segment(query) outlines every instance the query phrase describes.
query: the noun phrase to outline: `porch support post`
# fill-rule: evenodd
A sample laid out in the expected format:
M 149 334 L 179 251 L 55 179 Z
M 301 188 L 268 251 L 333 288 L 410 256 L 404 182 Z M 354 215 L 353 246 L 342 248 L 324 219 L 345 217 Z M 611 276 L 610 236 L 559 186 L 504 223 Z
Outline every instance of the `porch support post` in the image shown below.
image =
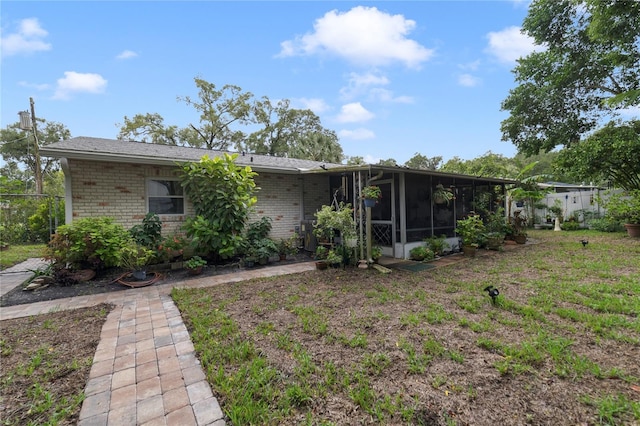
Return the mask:
M 366 235 L 367 247 L 367 261 L 368 265 L 373 263 L 372 255 L 371 222 L 371 207 L 366 207 L 366 231 L 367 237 Z

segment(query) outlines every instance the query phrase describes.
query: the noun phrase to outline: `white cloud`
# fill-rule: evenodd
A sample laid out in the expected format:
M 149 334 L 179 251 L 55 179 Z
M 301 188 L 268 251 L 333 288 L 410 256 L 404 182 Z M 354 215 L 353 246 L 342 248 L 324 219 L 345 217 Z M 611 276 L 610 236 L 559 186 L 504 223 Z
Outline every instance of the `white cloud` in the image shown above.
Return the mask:
M 395 96 L 393 92 L 389 90 L 381 88 L 372 88 L 369 94 L 369 99 L 377 101 L 385 102 L 400 103 L 407 104 L 414 103 L 414 99 L 412 97 L 404 95 L 400 96 Z
M 133 58 L 138 56 L 139 55 L 135 52 L 130 50 L 124 50 L 124 51 L 117 55 L 116 58 L 121 60 Z
M 3 56 L 10 56 L 18 54 L 28 54 L 39 51 L 46 51 L 51 49 L 51 44 L 47 43 L 43 40 L 49 33 L 41 27 L 37 18 L 29 18 L 21 20 L 17 32 L 9 34 L 0 38 L 0 45 Z
M 526 56 L 532 52 L 544 50 L 543 46 L 535 45 L 533 38 L 529 37 L 521 32 L 519 27 L 512 26 L 497 32 L 491 32 L 487 34 L 488 41 L 488 47 L 484 50 L 503 63 L 512 64 L 518 59 Z
M 378 75 L 372 72 L 361 74 L 353 72 L 349 74 L 347 86 L 340 89 L 340 95 L 343 99 L 348 100 L 364 94 L 373 86 L 381 86 L 388 85 L 389 81 L 387 77 L 382 75 Z
M 341 107 L 341 111 L 339 115 L 336 119 L 339 123 L 344 123 L 365 122 L 373 118 L 374 114 L 369 111 L 358 102 L 346 104 Z
M 478 78 L 470 74 L 463 74 L 458 77 L 458 84 L 465 87 L 474 87 L 480 84 L 481 80 Z
M 25 81 L 19 81 L 18 84 L 19 86 L 34 89 L 39 91 L 43 91 L 49 89 L 51 85 L 47 84 L 41 84 L 29 83 Z
M 416 25 L 415 21 L 406 19 L 401 15 L 391 15 L 380 11 L 374 7 L 358 6 L 347 12 L 331 11 L 315 21 L 313 31 L 292 40 L 288 40 L 281 43 L 281 50 L 278 56 L 283 57 L 302 55 L 326 54 L 343 58 L 352 63 L 368 66 L 383 66 L 398 62 L 410 68 L 418 68 L 433 55 L 433 50 L 425 48 L 415 41 L 407 38 L 408 34 L 413 31 Z
M 363 128 L 359 128 L 354 130 L 342 130 L 338 131 L 338 135 L 340 139 L 360 140 L 364 140 L 371 139 L 375 138 L 375 133 L 368 129 Z
M 463 70 L 474 71 L 478 70 L 479 67 L 481 63 L 479 59 L 475 61 L 464 64 L 459 64 L 458 67 Z
M 329 105 L 322 99 L 318 98 L 300 98 L 296 101 L 301 104 L 303 109 L 309 109 L 315 113 L 318 114 L 325 112 L 330 109 Z
M 53 99 L 69 99 L 73 93 L 87 93 L 98 94 L 103 93 L 107 85 L 107 81 L 101 75 L 93 73 L 79 73 L 72 71 L 68 71 L 64 73 L 65 77 L 57 80 L 57 86 Z

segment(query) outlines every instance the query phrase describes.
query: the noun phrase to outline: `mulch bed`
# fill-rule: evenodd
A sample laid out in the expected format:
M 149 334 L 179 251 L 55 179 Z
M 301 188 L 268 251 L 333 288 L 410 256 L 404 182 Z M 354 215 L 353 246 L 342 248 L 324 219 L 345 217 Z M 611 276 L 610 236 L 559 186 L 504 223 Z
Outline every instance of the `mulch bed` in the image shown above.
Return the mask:
M 99 271 L 92 280 L 71 285 L 66 285 L 54 282 L 47 287 L 36 291 L 24 291 L 22 286 L 17 287 L 0 298 L 0 307 L 5 307 L 60 299 L 64 298 L 105 293 L 110 293 L 130 290 L 139 286 L 133 285 L 125 285 L 117 281 L 127 272 L 118 268 L 113 268 L 107 270 Z M 189 275 L 185 269 L 169 270 L 162 270 L 157 272 L 161 277 L 157 280 L 157 284 L 164 284 L 209 276 L 233 273 L 247 269 L 236 263 L 231 263 L 204 267 L 202 274 L 197 276 Z M 270 262 L 266 265 L 257 265 L 250 269 L 268 268 L 272 266 L 310 261 L 312 259 L 307 253 L 302 253 L 295 256 L 288 256 L 287 260 Z

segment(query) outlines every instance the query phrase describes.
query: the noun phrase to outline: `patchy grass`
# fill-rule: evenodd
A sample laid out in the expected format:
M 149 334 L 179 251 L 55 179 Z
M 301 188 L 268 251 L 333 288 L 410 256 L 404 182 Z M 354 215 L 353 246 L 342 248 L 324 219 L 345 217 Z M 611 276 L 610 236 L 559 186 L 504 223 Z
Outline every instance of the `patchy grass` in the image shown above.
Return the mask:
M 10 245 L 8 249 L 4 250 L 0 253 L 0 270 L 3 270 L 22 262 L 30 258 L 41 258 L 46 245 L 42 244 L 36 244 L 32 245 Z
M 0 416 L 3 425 L 72 425 L 77 423 L 86 385 L 103 324 L 112 306 L 103 304 L 94 307 L 58 312 L 23 318 L 0 321 L 0 360 L 2 367 L 0 374 L 0 392 L 2 399 L 0 406 Z
M 201 363 L 228 419 L 233 424 L 427 424 L 431 425 L 630 424 L 640 423 L 640 363 L 640 242 L 619 234 L 607 234 L 588 231 L 571 232 L 531 231 L 532 244 L 500 252 L 490 252 L 443 268 L 415 273 L 396 271 L 385 276 L 371 270 L 337 269 L 238 283 L 198 290 L 176 289 L 172 294 L 186 322 Z M 482 289 L 491 283 L 501 291 L 494 305 Z M 578 241 L 585 236 L 591 241 L 585 249 Z

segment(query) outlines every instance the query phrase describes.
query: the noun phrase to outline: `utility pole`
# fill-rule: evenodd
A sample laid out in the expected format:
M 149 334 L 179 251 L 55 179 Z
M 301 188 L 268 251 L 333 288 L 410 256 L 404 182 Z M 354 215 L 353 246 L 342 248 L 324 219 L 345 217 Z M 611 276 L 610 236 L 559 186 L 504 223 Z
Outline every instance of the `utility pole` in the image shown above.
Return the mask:
M 39 153 L 39 144 L 37 130 L 37 123 L 35 113 L 34 99 L 30 96 L 30 114 L 31 122 L 30 124 L 28 118 L 29 112 L 25 111 L 20 112 L 20 129 L 25 130 L 33 130 L 34 140 L 34 146 L 35 168 L 34 172 L 36 187 L 36 195 L 42 195 L 43 191 L 43 182 L 41 166 L 41 161 Z

